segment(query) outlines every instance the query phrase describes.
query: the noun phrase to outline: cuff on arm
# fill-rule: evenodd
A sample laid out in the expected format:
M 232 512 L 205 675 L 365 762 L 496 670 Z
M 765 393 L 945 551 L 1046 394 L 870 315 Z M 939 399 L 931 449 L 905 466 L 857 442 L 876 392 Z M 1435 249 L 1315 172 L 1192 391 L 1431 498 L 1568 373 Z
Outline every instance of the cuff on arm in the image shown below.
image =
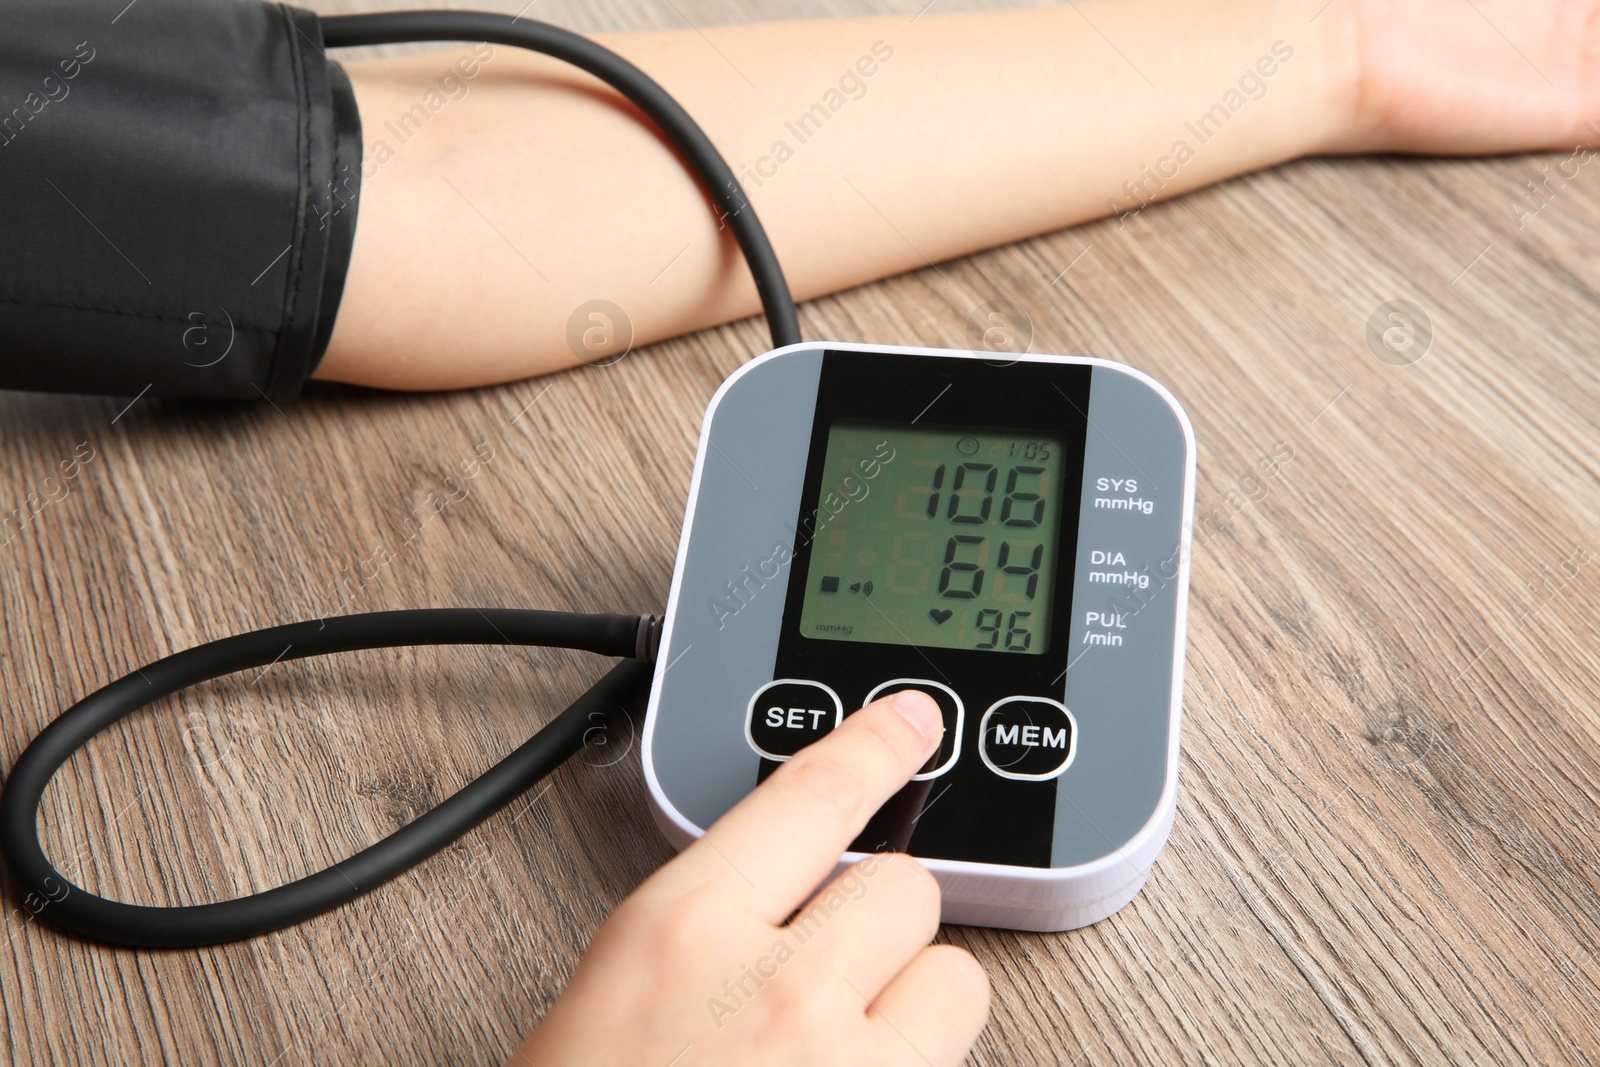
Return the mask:
M 361 128 L 352 87 L 341 69 L 325 57 L 316 14 L 256 0 L 139 0 L 124 9 L 84 0 L 8 0 L 7 31 L 0 35 L 0 202 L 9 207 L 0 242 L 0 388 L 121 395 L 283 400 L 295 396 L 320 359 L 331 334 L 353 245 L 361 175 Z

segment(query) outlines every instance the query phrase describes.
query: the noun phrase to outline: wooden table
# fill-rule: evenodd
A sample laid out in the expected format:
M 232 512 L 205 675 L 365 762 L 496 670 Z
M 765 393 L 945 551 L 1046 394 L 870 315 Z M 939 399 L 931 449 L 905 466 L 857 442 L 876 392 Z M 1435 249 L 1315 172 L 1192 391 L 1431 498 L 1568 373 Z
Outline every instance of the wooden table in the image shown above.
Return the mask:
M 1180 798 L 1172 839 L 1141 896 L 1108 922 L 1060 936 L 947 927 L 992 973 L 996 1006 L 972 1062 L 1086 1064 L 1199 1062 L 1496 1063 L 1580 1061 L 1600 1047 L 1600 862 L 1597 528 L 1600 181 L 1585 174 L 1522 225 L 1508 204 L 1551 157 L 1459 162 L 1313 161 L 1242 179 L 1126 220 L 1089 225 L 806 305 L 807 336 L 963 347 L 969 310 L 1004 297 L 1030 313 L 1036 350 L 1094 354 L 1133 364 L 1168 384 L 1193 417 L 1200 454 Z M 347 609 L 479 604 L 649 611 L 664 605 L 703 404 L 723 377 L 766 344 L 753 320 L 540 381 L 444 396 L 393 396 L 315 387 L 296 405 L 216 408 L 8 394 L 0 398 L 0 508 L 32 514 L 0 546 L 0 754 L 7 766 L 60 707 L 156 656 L 247 628 Z M 503 1058 L 558 994 L 597 923 L 670 852 L 649 822 L 638 761 L 622 738 L 614 755 L 581 759 L 434 860 L 356 903 L 289 931 L 217 950 L 152 954 L 87 946 L 31 921 L 8 886 L 0 990 L 8 1056 L 16 1061 L 485 1062 Z M 602 664 L 576 653 L 417 649 L 285 664 L 197 689 L 111 730 L 64 770 L 46 798 L 47 847 L 86 886 L 127 901 L 186 904 L 263 889 L 339 859 L 421 813 L 508 751 L 599 674 Z M 569 3 L 542 6 L 540 16 L 584 30 L 737 21 L 751 9 L 712 1 Z M 1422 309 L 1402 356 L 1381 344 L 1394 299 Z M 770 0 L 761 16 L 897 8 Z M 445 479 L 483 448 L 492 455 L 454 500 Z

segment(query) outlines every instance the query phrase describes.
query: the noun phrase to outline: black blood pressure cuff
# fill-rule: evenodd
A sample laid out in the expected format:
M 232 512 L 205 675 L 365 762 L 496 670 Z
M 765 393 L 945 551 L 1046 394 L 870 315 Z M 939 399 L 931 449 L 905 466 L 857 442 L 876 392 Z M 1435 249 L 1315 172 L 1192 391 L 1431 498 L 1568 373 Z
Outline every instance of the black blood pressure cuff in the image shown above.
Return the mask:
M 0 388 L 124 395 L 260 399 L 293 397 L 327 348 L 353 244 L 360 176 L 361 130 L 353 90 L 343 71 L 324 56 L 319 19 L 308 11 L 250 0 L 80 0 L 2 0 L 0 15 Z

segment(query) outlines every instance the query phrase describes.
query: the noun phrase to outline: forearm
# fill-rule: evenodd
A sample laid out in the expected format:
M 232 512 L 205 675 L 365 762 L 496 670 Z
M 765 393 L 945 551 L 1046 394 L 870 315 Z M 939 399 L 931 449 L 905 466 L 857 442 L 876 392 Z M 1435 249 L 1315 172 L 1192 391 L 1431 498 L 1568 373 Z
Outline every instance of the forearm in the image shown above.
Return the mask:
M 1345 22 L 1308 4 L 1251 0 L 1142 0 L 1001 12 L 763 25 L 602 38 L 675 94 L 728 158 L 773 239 L 797 297 L 811 297 L 1164 198 L 1303 154 L 1339 147 L 1347 90 Z M 365 125 L 368 158 L 353 260 L 342 310 L 319 376 L 388 387 L 436 388 L 510 380 L 575 364 L 566 339 L 568 317 L 581 303 L 603 297 L 625 309 L 640 344 L 751 314 L 758 303 L 736 247 L 677 158 L 640 118 L 594 80 L 551 61 L 500 47 L 473 82 L 470 96 L 437 111 L 419 132 L 391 125 L 440 77 L 454 54 L 349 65 Z

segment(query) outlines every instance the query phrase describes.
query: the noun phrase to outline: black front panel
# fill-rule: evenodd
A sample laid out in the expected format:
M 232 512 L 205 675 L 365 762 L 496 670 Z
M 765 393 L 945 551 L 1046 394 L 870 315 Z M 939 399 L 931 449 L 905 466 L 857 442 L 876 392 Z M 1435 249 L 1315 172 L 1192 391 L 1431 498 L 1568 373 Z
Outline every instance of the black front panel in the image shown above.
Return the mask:
M 924 680 L 951 720 L 955 698 L 962 704 L 961 733 L 948 729 L 945 747 L 890 809 L 900 828 L 873 826 L 854 847 L 867 852 L 890 842 L 923 857 L 1041 867 L 1050 866 L 1057 789 L 1049 768 L 1071 758 L 1071 718 L 1049 706 L 1063 697 L 1091 370 L 1082 365 L 933 357 L 888 353 L 828 352 L 824 358 L 773 678 L 818 682 L 838 695 L 846 715 L 863 705 L 871 691 L 903 679 Z M 775 687 L 804 708 L 781 707 L 783 700 L 754 700 L 750 711 L 756 725 L 823 722 L 801 697 L 807 690 Z M 1023 749 L 980 751 L 980 725 L 990 709 L 1005 701 L 991 718 Z M 763 758 L 762 779 L 778 765 Z

